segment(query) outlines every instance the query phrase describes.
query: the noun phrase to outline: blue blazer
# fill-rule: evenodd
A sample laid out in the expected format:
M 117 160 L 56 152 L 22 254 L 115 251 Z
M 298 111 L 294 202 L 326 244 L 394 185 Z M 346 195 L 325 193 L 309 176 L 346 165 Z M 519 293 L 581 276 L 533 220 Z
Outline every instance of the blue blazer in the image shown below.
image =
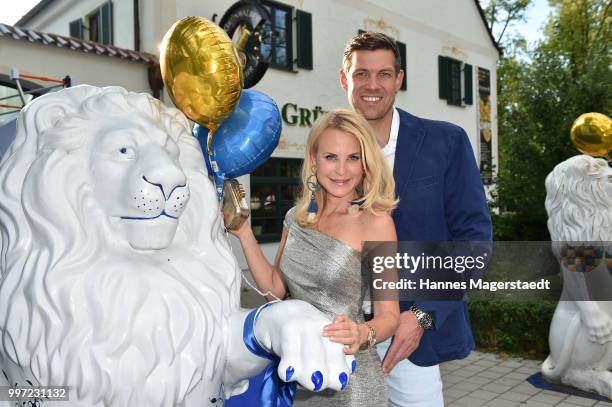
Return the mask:
M 480 175 L 468 137 L 462 128 L 446 122 L 422 119 L 399 109 L 400 123 L 393 172 L 396 184 L 396 193 L 400 201 L 393 214 L 398 240 L 403 241 L 452 241 L 459 240 L 490 241 L 492 237 L 492 224 Z M 420 366 L 432 366 L 445 361 L 464 358 L 474 349 L 474 343 L 466 303 L 462 301 L 421 301 L 413 302 L 401 301 L 400 310 L 405 311 L 414 304 L 433 317 L 435 329 L 425 331 L 418 348 L 408 357 L 411 362 Z

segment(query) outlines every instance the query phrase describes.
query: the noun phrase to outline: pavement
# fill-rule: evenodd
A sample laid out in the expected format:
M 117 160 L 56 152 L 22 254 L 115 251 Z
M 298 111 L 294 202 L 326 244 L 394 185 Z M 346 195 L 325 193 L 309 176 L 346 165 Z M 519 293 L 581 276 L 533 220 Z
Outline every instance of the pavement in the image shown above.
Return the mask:
M 517 358 L 501 358 L 494 354 L 474 351 L 466 359 L 449 362 L 441 364 L 441 369 L 445 406 L 485 407 L 543 407 L 554 406 L 565 407 L 588 406 L 612 406 L 612 402 L 604 402 L 557 392 L 539 389 L 526 381 L 529 376 L 540 371 L 541 361 L 529 360 Z
M 465 359 L 448 362 L 441 364 L 441 370 L 445 407 L 546 407 L 555 406 L 559 407 L 612 406 L 612 402 L 604 402 L 557 392 L 539 389 L 526 381 L 528 377 L 540 371 L 542 361 L 530 360 L 518 358 L 502 358 L 494 354 L 474 351 Z M 263 299 L 252 290 L 243 288 L 241 299 L 242 306 L 246 308 L 254 308 L 264 303 Z

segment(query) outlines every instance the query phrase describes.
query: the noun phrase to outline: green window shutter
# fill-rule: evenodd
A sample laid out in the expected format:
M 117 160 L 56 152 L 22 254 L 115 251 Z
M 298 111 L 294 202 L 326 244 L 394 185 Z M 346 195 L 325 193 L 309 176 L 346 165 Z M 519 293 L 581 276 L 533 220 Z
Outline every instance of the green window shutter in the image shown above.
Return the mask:
M 464 85 L 465 87 L 464 92 L 464 96 L 463 100 L 465 104 L 469 105 L 473 105 L 473 82 L 472 65 L 464 64 Z
M 76 38 L 83 39 L 84 37 L 83 24 L 82 19 L 78 19 L 69 23 L 69 28 L 70 36 Z
M 438 61 L 439 83 L 439 98 L 441 99 L 448 100 L 449 96 L 449 69 L 448 58 L 442 56 L 438 56 Z
M 113 44 L 113 5 L 111 1 L 109 1 L 100 7 L 101 23 L 101 44 Z
M 461 72 L 461 62 L 457 60 L 451 58 L 447 58 L 448 63 L 449 81 L 448 94 L 447 103 L 453 105 L 461 106 L 462 104 Z
M 404 71 L 404 75 L 402 83 L 400 90 L 407 90 L 407 76 L 406 72 L 407 68 L 406 57 L 406 46 L 403 42 L 396 41 L 396 45 L 398 49 L 400 56 L 400 66 L 403 71 Z
M 297 9 L 296 14 L 297 42 L 297 63 L 298 67 L 313 70 L 313 55 L 312 32 L 312 14 Z

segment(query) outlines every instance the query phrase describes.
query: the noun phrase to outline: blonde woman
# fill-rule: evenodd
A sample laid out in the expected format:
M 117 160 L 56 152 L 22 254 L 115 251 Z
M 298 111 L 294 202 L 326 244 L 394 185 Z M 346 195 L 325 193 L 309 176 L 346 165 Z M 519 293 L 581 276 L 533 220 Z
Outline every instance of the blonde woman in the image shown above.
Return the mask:
M 397 203 L 394 194 L 394 181 L 369 124 L 358 114 L 345 110 L 335 110 L 323 116 L 313 127 L 308 139 L 302 175 L 302 194 L 295 207 L 287 212 L 281 242 L 273 265 L 266 260 L 248 224 L 233 233 L 239 238 L 251 272 L 259 288 L 279 298 L 290 297 L 308 301 L 334 320 L 321 333 L 332 341 L 344 344 L 346 354 L 355 354 L 358 368 L 343 392 L 324 391 L 319 393 L 298 392 L 294 405 L 331 406 L 378 406 L 387 404 L 387 392 L 380 361 L 373 345 L 392 336 L 399 324 L 399 307 L 397 301 L 375 301 L 373 305 L 374 315 L 372 320 L 365 322 L 362 311 L 365 289 L 361 281 L 360 249 L 363 241 L 396 241 L 395 228 L 390 213 Z

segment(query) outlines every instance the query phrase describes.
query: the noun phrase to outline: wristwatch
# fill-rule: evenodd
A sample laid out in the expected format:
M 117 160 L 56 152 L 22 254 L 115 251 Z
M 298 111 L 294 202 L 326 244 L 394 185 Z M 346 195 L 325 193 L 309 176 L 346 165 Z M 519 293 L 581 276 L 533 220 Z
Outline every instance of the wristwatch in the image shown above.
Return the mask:
M 373 347 L 376 343 L 376 332 L 374 328 L 367 322 L 364 323 L 368 329 L 368 337 L 367 335 L 368 348 L 369 348 Z
M 428 330 L 433 329 L 434 326 L 433 319 L 429 314 L 423 311 L 414 305 L 409 308 L 410 313 L 411 312 L 416 316 L 417 322 L 423 329 Z

